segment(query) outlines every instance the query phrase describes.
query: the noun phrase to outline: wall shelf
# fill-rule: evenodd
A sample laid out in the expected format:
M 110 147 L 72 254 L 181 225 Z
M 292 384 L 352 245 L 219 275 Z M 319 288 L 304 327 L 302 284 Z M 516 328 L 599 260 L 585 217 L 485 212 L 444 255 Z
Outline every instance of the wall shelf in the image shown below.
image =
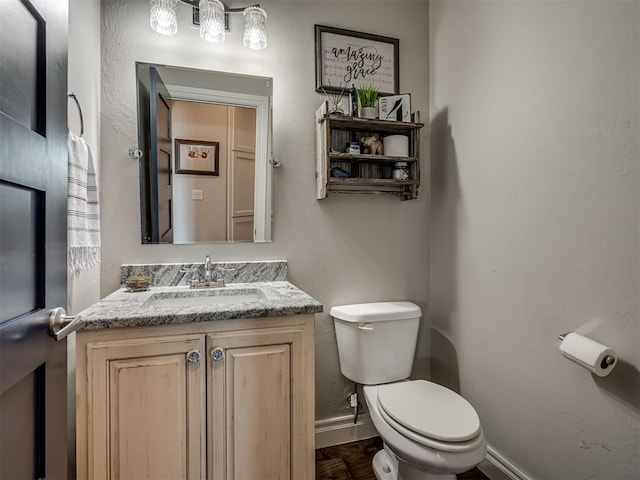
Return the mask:
M 334 177 L 329 179 L 328 185 L 350 185 L 373 186 L 396 186 L 400 185 L 404 186 L 413 185 L 419 185 L 419 180 L 401 180 L 387 179 L 365 178 L 338 178 Z
M 328 193 L 361 194 L 386 194 L 399 195 L 402 200 L 417 199 L 420 183 L 420 130 L 425 125 L 419 122 L 420 112 L 412 114 L 412 122 L 399 122 L 383 120 L 372 120 L 328 113 L 328 102 L 324 102 L 316 112 L 316 157 L 317 199 L 327 198 Z M 347 144 L 351 142 L 360 142 L 361 138 L 372 134 L 378 135 L 381 142 L 385 135 L 405 134 L 409 139 L 409 155 L 404 157 L 381 155 L 343 153 Z M 392 172 L 396 162 L 408 162 L 409 180 L 392 179 Z M 348 173 L 349 177 L 332 177 L 331 170 L 336 167 Z
M 414 162 L 419 160 L 415 157 L 403 157 L 379 155 L 359 154 L 337 153 L 334 152 L 329 154 L 330 159 L 331 161 L 366 162 L 388 163 L 405 162 Z

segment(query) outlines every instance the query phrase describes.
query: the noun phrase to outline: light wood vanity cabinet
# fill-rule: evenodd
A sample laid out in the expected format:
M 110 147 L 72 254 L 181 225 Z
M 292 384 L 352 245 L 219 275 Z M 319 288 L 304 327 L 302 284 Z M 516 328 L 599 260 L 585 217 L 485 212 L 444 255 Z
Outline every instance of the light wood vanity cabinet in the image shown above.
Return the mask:
M 77 332 L 77 479 L 143 479 L 314 479 L 314 420 L 313 315 L 233 320 L 179 325 Z
M 80 389 L 79 401 L 84 404 L 86 415 L 78 419 L 78 426 L 87 428 L 86 445 L 82 434 L 78 435 L 79 447 L 86 447 L 88 456 L 86 463 L 78 456 L 78 478 L 131 478 L 183 478 L 196 479 L 203 478 L 205 472 L 203 458 L 205 442 L 205 426 L 204 422 L 206 373 L 205 362 L 188 362 L 189 352 L 204 352 L 205 343 L 203 335 L 177 335 L 90 342 L 86 344 L 86 387 Z

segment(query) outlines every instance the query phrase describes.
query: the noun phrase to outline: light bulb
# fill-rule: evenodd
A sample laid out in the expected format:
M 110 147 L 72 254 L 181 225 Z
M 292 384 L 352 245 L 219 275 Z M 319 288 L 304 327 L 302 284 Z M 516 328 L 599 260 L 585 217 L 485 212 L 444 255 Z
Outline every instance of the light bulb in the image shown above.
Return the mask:
M 267 47 L 267 39 L 266 24 L 267 14 L 261 7 L 247 7 L 243 13 L 244 30 L 243 39 L 243 44 L 247 47 L 253 50 L 261 50 Z
M 199 6 L 200 16 L 200 37 L 208 42 L 217 43 L 223 42 L 225 38 L 225 8 L 221 1 L 217 0 L 200 0 Z
M 156 32 L 163 35 L 173 35 L 177 33 L 177 17 L 176 12 L 177 0 L 150 0 L 150 27 Z

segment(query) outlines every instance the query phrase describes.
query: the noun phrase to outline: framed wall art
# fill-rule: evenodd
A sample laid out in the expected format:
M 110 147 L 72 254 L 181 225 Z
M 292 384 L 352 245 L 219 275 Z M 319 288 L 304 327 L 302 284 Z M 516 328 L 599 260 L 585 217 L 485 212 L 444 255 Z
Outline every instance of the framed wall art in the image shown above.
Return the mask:
M 379 97 L 378 101 L 379 113 L 378 115 L 380 120 L 385 120 L 405 122 L 411 122 L 411 109 L 410 94 L 402 94 L 400 95 L 395 95 Z
M 186 174 L 219 176 L 219 142 L 214 142 L 179 139 L 175 139 L 176 174 Z
M 399 94 L 399 39 L 315 24 L 316 74 L 316 92 L 323 93 L 323 89 L 328 92 L 337 92 L 364 85 L 372 85 L 382 94 Z

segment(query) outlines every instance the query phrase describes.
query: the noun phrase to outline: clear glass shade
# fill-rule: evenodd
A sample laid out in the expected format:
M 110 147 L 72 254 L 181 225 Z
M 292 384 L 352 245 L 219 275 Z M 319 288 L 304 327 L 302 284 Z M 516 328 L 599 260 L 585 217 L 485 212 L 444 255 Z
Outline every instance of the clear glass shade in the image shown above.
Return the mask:
M 255 50 L 261 50 L 267 47 L 267 37 L 266 24 L 267 14 L 261 7 L 248 7 L 243 11 L 244 23 L 244 29 L 243 42 L 246 47 Z
M 156 32 L 163 35 L 173 35 L 177 33 L 177 16 L 176 12 L 177 0 L 150 0 L 150 27 Z
M 221 0 L 199 0 L 200 37 L 208 42 L 219 43 L 225 41 L 225 7 Z M 244 27 L 243 38 L 243 45 L 253 50 L 261 50 L 267 47 L 267 34 L 266 27 L 267 13 L 261 8 L 254 5 L 243 10 L 243 23 Z M 177 31 L 177 0 L 150 0 L 150 26 L 156 32 L 163 35 L 175 35 Z M 234 14 L 242 9 L 232 9 Z
M 224 42 L 225 36 L 225 8 L 221 1 L 217 0 L 200 0 L 199 6 L 200 32 L 201 38 L 209 42 L 216 43 Z

